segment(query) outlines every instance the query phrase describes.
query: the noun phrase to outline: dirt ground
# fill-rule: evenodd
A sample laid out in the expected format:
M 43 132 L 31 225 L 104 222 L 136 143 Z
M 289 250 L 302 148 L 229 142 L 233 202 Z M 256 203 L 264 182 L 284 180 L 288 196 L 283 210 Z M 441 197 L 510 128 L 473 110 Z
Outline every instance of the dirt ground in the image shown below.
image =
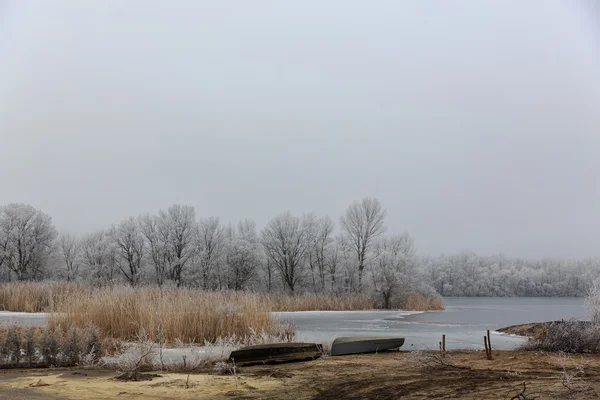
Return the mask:
M 236 376 L 205 373 L 188 374 L 159 372 L 162 376 L 147 382 L 121 382 L 114 379 L 119 373 L 109 371 L 76 369 L 38 370 L 6 370 L 0 373 L 0 399 L 269 399 L 430 399 L 509 399 L 521 392 L 521 399 L 600 399 L 600 356 L 576 355 L 515 351 L 495 351 L 493 360 L 487 360 L 483 351 L 468 351 L 450 352 L 442 359 L 437 352 L 405 352 L 401 351 L 369 355 L 332 357 L 312 361 L 278 365 L 245 367 Z

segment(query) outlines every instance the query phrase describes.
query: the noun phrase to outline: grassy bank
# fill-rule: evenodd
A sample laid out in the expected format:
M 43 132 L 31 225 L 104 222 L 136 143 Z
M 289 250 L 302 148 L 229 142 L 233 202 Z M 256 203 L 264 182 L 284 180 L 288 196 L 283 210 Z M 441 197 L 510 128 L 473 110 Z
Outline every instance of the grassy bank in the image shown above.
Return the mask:
M 177 341 L 201 343 L 234 336 L 241 340 L 254 332 L 281 338 L 290 334 L 290 327 L 282 328 L 277 320 L 270 315 L 270 311 L 343 310 L 367 310 L 376 308 L 374 302 L 366 296 L 355 294 L 336 295 L 326 294 L 305 294 L 292 296 L 280 294 L 266 294 L 246 292 L 224 291 L 214 292 L 183 288 L 162 289 L 150 287 L 133 288 L 124 286 L 97 288 L 78 284 L 56 283 L 13 283 L 0 285 L 0 309 L 10 311 L 58 313 L 50 318 L 51 326 L 86 326 L 91 322 L 107 336 L 120 339 L 133 340 L 142 329 L 153 338 L 169 342 Z M 415 295 L 406 297 L 404 307 L 417 310 L 442 309 L 440 299 Z

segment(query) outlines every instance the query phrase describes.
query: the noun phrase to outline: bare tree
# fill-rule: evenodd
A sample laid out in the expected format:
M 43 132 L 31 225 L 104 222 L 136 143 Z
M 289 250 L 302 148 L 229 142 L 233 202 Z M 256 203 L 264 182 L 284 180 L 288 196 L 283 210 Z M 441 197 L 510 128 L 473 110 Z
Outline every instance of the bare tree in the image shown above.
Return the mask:
M 225 235 L 224 230 L 220 224 L 219 219 L 215 217 L 201 219 L 198 225 L 197 242 L 197 249 L 199 257 L 199 264 L 203 290 L 210 288 L 210 280 L 216 269 L 218 269 L 222 260 L 224 248 Z M 219 276 L 219 286 L 223 284 Z M 215 272 L 219 275 L 220 272 L 218 270 Z
M 166 211 L 160 211 L 159 215 L 161 222 L 161 229 L 167 233 L 163 233 L 162 237 L 166 239 L 165 246 L 170 255 L 169 277 L 179 286 L 182 284 L 182 274 L 187 263 L 194 253 L 194 239 L 197 227 L 195 221 L 195 211 L 193 207 L 181 205 L 173 205 Z
M 113 239 L 108 234 L 101 230 L 84 236 L 81 240 L 81 260 L 83 265 L 94 283 L 100 285 L 109 285 L 115 283 L 115 275 L 119 269 L 119 262 L 117 252 L 117 247 Z
M 13 229 L 13 221 L 9 220 L 0 219 L 0 268 L 6 265 L 8 272 L 8 278 L 10 281 L 10 269 L 8 269 L 8 263 L 10 254 L 10 250 L 9 243 L 11 243 L 11 233 Z M 2 218 L 3 212 L 3 206 L 0 210 L 0 218 Z
M 332 246 L 331 245 L 326 254 L 326 260 L 325 265 L 326 271 L 329 277 L 330 287 L 330 292 L 335 292 L 337 283 L 336 282 L 337 276 L 339 273 L 339 266 L 342 260 L 342 250 L 340 249 L 339 240 L 334 242 Z
M 311 215 L 306 215 L 301 218 L 292 216 L 291 212 L 287 212 L 272 219 L 261 233 L 263 246 L 267 256 L 273 263 L 280 273 L 282 280 L 292 294 L 298 282 L 302 275 L 302 269 L 304 258 L 310 249 L 314 239 L 314 230 L 315 218 Z
M 264 258 L 261 264 L 265 280 L 265 287 L 267 292 L 271 292 L 273 288 L 273 279 L 274 265 L 272 260 L 265 255 L 264 250 L 264 246 L 263 249 Z
M 225 256 L 227 286 L 229 289 L 239 290 L 243 289 L 250 280 L 254 278 L 261 262 L 261 250 L 255 228 L 255 224 L 250 221 L 239 222 L 237 231 L 230 229 L 227 236 L 225 251 Z
M 358 274 L 358 282 L 359 290 L 362 290 L 362 279 L 366 258 L 374 240 L 385 232 L 384 222 L 386 214 L 386 210 L 382 209 L 378 200 L 374 198 L 365 198 L 360 202 L 355 202 L 349 206 L 344 215 L 340 220 L 341 226 L 345 239 L 356 255 Z
M 43 269 L 54 249 L 53 244 L 57 234 L 56 230 L 52 224 L 51 217 L 29 205 L 12 203 L 0 208 L 0 235 L 1 250 L 0 258 L 10 271 L 14 272 L 18 280 L 25 280 L 38 278 L 42 275 Z
M 131 286 L 135 286 L 139 283 L 140 274 L 142 270 L 142 262 L 144 254 L 145 241 L 138 223 L 132 216 L 130 218 L 120 223 L 118 227 L 114 229 L 111 233 L 118 250 L 118 254 L 120 258 L 119 268 Z
M 74 280 L 78 272 L 79 268 L 78 258 L 80 250 L 80 243 L 76 236 L 69 233 L 64 233 L 60 235 L 59 242 L 59 248 L 60 252 L 65 264 L 66 270 L 66 277 L 68 282 Z
M 157 216 L 146 215 L 140 218 L 141 229 L 147 241 L 152 261 L 155 267 L 157 283 L 161 287 L 167 277 L 180 286 L 182 282 L 182 274 L 188 262 L 194 253 L 194 236 L 196 232 L 195 213 L 193 206 L 173 205 L 165 211 L 161 210 Z
M 309 253 L 309 265 L 311 269 L 313 288 L 313 290 L 317 291 L 317 282 L 320 290 L 324 290 L 327 270 L 328 254 L 330 248 L 333 241 L 332 235 L 334 228 L 334 222 L 327 216 L 317 219 L 316 221 L 314 237 L 310 252 Z M 315 274 L 318 274 L 318 279 L 315 279 Z
M 168 272 L 168 267 L 170 256 L 166 245 L 167 237 L 165 237 L 165 233 L 161 228 L 160 217 L 153 215 L 145 215 L 141 217 L 139 221 L 141 230 L 147 242 L 150 257 L 155 268 L 156 282 L 159 287 L 162 287 L 167 276 Z
M 600 278 L 595 278 L 591 283 L 586 297 L 585 302 L 588 307 L 589 316 L 592 322 L 596 327 L 600 325 Z
M 382 307 L 387 309 L 391 307 L 394 296 L 400 292 L 407 293 L 412 286 L 414 277 L 414 257 L 416 252 L 413 238 L 407 233 L 383 238 L 376 243 L 375 250 L 375 259 L 373 267 L 371 270 L 375 291 L 380 295 L 382 302 Z

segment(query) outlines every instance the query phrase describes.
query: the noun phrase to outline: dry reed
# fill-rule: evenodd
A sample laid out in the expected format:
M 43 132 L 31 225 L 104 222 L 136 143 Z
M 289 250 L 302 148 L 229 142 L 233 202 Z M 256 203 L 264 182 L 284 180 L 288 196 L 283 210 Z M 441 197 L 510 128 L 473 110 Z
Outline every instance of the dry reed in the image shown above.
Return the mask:
M 73 295 L 90 290 L 87 286 L 79 284 L 59 282 L 18 282 L 0 285 L 0 310 L 7 311 L 34 312 L 56 312 L 61 311 L 61 305 L 68 299 L 72 298 Z
M 284 336 L 289 334 L 269 312 L 274 311 L 337 310 L 366 310 L 375 308 L 374 301 L 360 294 L 303 294 L 299 295 L 267 294 L 227 291 L 213 292 L 183 288 L 166 288 L 140 287 L 134 288 L 123 286 L 96 288 L 79 284 L 57 283 L 10 283 L 0 285 L 0 308 L 8 311 L 42 312 L 55 313 L 50 316 L 50 326 L 70 326 L 74 324 L 83 327 L 93 322 L 108 338 L 132 340 L 143 330 L 149 334 L 153 340 L 202 343 L 206 341 L 213 342 L 219 338 L 234 337 L 242 341 L 253 333 L 262 332 L 273 337 Z M 440 298 L 409 295 L 401 306 L 406 309 L 423 310 L 442 309 Z
M 141 330 L 146 331 L 151 338 L 169 342 L 175 341 L 201 343 L 214 341 L 221 337 L 235 336 L 242 338 L 250 334 L 251 329 L 258 332 L 263 331 L 275 336 L 281 333 L 280 323 L 267 313 L 259 294 L 226 291 L 220 292 L 207 292 L 189 289 L 171 289 L 115 287 L 83 291 L 73 296 L 68 303 L 63 303 L 61 309 L 62 313 L 51 317 L 51 324 L 69 325 L 74 324 L 82 326 L 92 322 L 108 336 L 133 341 Z
M 427 296 L 419 294 L 410 294 L 400 302 L 400 308 L 405 310 L 420 311 L 429 311 L 442 310 L 444 309 L 441 297 L 437 296 Z

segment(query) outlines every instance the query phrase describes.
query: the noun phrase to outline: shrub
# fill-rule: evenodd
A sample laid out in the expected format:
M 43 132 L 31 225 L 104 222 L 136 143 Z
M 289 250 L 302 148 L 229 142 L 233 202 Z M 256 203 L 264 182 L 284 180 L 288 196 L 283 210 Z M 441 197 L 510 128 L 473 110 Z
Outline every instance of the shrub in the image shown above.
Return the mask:
M 60 345 L 62 341 L 62 335 L 60 329 L 55 329 L 52 331 L 46 327 L 43 332 L 41 337 L 40 344 L 40 352 L 43 358 L 45 363 L 49 366 L 59 366 L 60 356 Z
M 25 357 L 30 367 L 37 361 L 36 344 L 37 346 L 36 338 L 36 334 L 37 328 L 32 327 L 26 331 L 25 340 L 23 348 Z
M 525 344 L 521 347 L 527 350 L 539 350 L 555 352 L 576 353 L 596 353 L 600 352 L 600 329 L 596 326 L 588 321 L 572 321 L 560 321 L 551 323 L 536 336 L 532 338 Z
M 97 363 L 104 354 L 104 349 L 102 343 L 101 335 L 99 330 L 94 324 L 90 323 L 87 328 L 85 332 L 85 336 L 83 345 L 82 350 L 86 358 L 86 364 L 93 364 Z
M 6 346 L 8 353 L 10 362 L 14 362 L 15 364 L 19 364 L 21 357 L 21 335 L 19 330 L 14 326 L 9 328 L 6 339 Z
M 65 362 L 69 365 L 78 365 L 80 361 L 82 349 L 81 340 L 82 334 L 80 329 L 73 325 L 68 331 L 63 344 L 62 353 L 64 354 Z

